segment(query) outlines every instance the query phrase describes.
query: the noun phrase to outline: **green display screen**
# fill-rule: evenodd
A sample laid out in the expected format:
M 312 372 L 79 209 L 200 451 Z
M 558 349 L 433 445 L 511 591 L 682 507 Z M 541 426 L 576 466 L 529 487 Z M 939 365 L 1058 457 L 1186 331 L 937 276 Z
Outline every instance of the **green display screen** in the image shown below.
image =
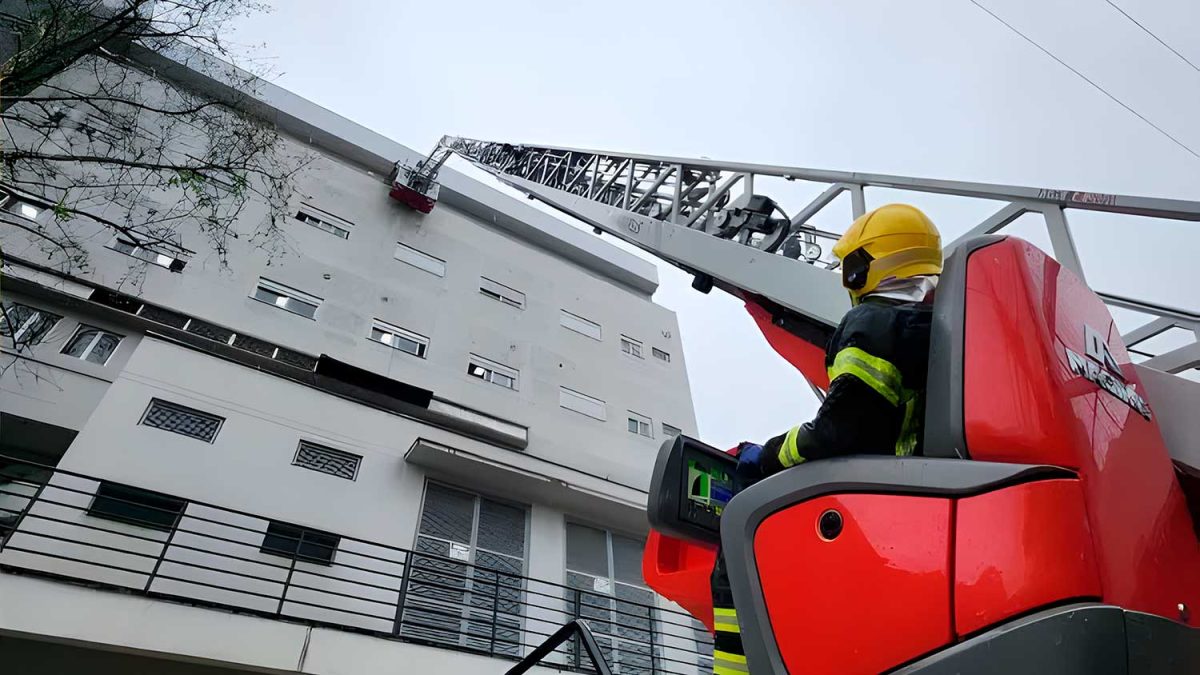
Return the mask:
M 688 495 L 690 501 L 718 516 L 733 495 L 733 487 L 730 475 L 720 467 L 693 459 L 688 459 Z

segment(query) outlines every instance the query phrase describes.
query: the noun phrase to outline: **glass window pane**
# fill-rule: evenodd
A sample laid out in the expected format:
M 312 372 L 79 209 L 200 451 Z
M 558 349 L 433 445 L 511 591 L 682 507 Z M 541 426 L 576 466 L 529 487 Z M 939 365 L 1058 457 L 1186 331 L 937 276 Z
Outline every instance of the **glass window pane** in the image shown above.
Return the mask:
M 76 334 L 64 349 L 63 353 L 80 359 L 93 341 L 101 331 L 93 328 L 86 328 L 77 332 Z
M 20 341 L 29 344 L 36 344 L 57 322 L 61 318 L 60 316 L 39 310 L 33 320 L 26 325 L 19 336 Z
M 293 298 L 289 299 L 286 309 L 308 318 L 314 317 L 318 307 L 315 305 Z
M 619 581 L 641 585 L 645 585 L 642 576 L 642 566 L 643 542 L 618 535 L 612 535 L 613 549 L 614 577 Z
M 446 265 L 445 261 L 398 242 L 394 254 L 396 259 L 440 277 L 445 277 Z
M 474 517 L 474 499 L 471 495 L 430 483 L 427 488 L 420 526 L 420 533 L 464 543 L 470 543 Z
M 254 297 L 257 299 L 270 304 L 276 304 L 280 299 L 286 297 L 260 287 L 256 289 Z
M 110 333 L 103 332 L 87 357 L 87 361 L 102 365 L 105 364 L 112 353 L 120 342 L 120 338 Z
M 5 319 L 0 322 L 0 335 L 11 336 L 16 332 L 21 330 L 24 325 L 37 311 L 28 306 L 15 303 L 4 303 L 3 307 L 4 311 Z
M 483 499 L 480 505 L 480 518 L 477 542 L 477 547 L 520 558 L 524 556 L 525 527 L 526 513 L 520 508 Z
M 609 578 L 607 545 L 605 532 L 597 529 L 568 522 L 566 534 L 567 543 L 566 548 L 566 565 L 569 570 L 577 571 L 604 578 Z
M 392 338 L 392 345 L 398 349 L 416 355 L 420 354 L 421 345 L 415 341 L 414 341 L 402 336 L 394 335 Z
M 568 389 L 560 386 L 560 406 L 567 409 L 589 416 L 602 421 L 606 420 L 606 406 L 604 402 L 598 399 L 594 399 L 583 394 Z
M 159 493 L 112 483 L 102 482 L 98 487 L 93 501 L 87 513 L 92 516 L 125 522 L 147 528 L 168 530 L 172 528 L 186 504 L 184 500 Z
M 628 430 L 632 433 L 638 433 L 638 420 L 631 418 L 628 421 Z
M 596 323 L 566 311 L 567 310 L 560 310 L 560 324 L 564 327 L 592 338 L 596 340 L 600 340 L 602 336 L 601 326 Z

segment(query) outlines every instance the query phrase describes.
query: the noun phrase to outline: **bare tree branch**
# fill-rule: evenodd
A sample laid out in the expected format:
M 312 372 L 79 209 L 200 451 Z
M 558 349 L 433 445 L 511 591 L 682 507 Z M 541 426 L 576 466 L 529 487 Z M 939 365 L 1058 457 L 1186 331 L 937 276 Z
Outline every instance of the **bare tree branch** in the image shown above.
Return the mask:
M 144 246 L 181 251 L 210 249 L 224 267 L 234 239 L 265 251 L 269 259 L 285 251 L 281 229 L 297 176 L 313 159 L 306 151 L 285 141 L 270 122 L 245 111 L 255 109 L 247 95 L 258 82 L 253 74 L 232 67 L 221 75 L 243 99 L 218 101 L 187 88 L 123 56 L 130 44 L 168 54 L 198 48 L 210 55 L 233 58 L 222 37 L 231 19 L 263 8 L 261 4 L 234 0 L 28 0 L 29 12 L 20 23 L 20 47 L 0 65 L 2 144 L 0 189 L 45 210 L 34 220 L 0 216 L 0 234 L 6 226 L 32 240 L 63 270 L 87 268 L 87 242 L 117 235 Z

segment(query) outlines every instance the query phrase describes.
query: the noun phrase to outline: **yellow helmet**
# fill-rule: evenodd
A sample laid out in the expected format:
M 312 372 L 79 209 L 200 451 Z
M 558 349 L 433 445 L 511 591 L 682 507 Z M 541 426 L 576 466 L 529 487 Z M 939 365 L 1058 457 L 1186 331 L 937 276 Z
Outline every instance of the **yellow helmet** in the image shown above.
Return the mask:
M 920 210 L 908 204 L 888 204 L 873 210 L 856 219 L 832 249 L 841 262 L 843 284 L 856 302 L 863 296 L 875 290 L 884 279 L 940 274 L 942 269 L 942 252 L 939 232 L 930 219 Z

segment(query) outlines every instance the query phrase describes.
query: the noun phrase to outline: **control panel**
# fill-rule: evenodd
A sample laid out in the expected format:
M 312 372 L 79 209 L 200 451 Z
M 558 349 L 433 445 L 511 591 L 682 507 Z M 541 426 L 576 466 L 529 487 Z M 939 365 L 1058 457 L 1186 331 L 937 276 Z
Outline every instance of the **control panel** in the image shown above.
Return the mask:
M 720 515 L 733 495 L 734 475 L 737 461 L 735 457 L 687 436 L 679 435 L 663 443 L 657 460 L 649 497 L 649 516 L 652 526 L 660 531 L 682 539 L 717 544 L 720 539 Z

